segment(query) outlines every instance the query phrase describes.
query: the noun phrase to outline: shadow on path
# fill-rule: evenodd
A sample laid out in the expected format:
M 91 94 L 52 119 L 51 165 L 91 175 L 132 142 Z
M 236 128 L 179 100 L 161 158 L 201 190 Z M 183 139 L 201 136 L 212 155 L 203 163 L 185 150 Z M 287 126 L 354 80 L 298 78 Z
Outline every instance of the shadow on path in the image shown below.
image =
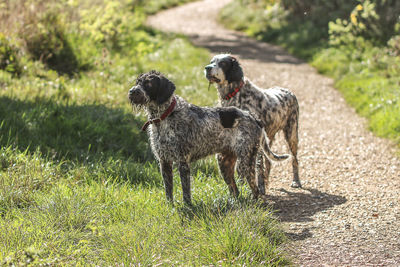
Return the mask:
M 290 55 L 281 48 L 273 46 L 269 44 L 256 41 L 247 37 L 242 34 L 232 32 L 230 36 L 232 38 L 221 37 L 221 38 L 211 35 L 206 36 L 190 35 L 189 37 L 195 45 L 209 49 L 213 54 L 224 53 L 231 53 L 238 56 L 242 59 L 249 59 L 267 63 L 268 62 L 295 64 L 303 64 L 303 61 Z
M 312 216 L 317 213 L 328 209 L 338 205 L 344 204 L 347 200 L 345 197 L 322 192 L 316 189 L 306 188 L 298 192 L 291 192 L 281 188 L 280 191 L 286 195 L 280 195 L 276 196 L 272 195 L 267 196 L 268 201 L 271 202 L 273 209 L 277 211 L 276 214 L 283 222 L 305 222 L 312 221 Z M 308 191 L 309 193 L 303 192 Z

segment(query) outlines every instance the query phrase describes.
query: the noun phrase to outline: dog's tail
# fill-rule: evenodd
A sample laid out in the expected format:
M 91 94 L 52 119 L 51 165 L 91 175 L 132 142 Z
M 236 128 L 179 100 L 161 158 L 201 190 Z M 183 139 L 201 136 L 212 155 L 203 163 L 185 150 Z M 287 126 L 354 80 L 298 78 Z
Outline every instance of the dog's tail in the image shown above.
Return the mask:
M 285 160 L 289 158 L 289 156 L 288 154 L 278 155 L 272 152 L 268 144 L 268 140 L 269 140 L 264 130 L 262 130 L 264 136 L 261 139 L 261 146 L 265 154 L 271 159 L 276 161 L 280 161 Z

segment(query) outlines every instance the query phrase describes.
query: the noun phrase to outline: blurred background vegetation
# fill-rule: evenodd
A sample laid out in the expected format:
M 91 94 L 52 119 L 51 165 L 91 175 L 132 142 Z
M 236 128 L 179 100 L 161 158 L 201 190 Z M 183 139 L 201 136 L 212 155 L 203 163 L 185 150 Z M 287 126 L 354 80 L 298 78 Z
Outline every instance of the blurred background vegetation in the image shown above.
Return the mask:
M 335 86 L 341 91 L 348 102 L 362 115 L 369 119 L 370 129 L 380 136 L 391 138 L 400 144 L 400 1 L 392 0 L 334 0 L 330 1 L 320 0 L 235 0 L 221 11 L 220 20 L 223 24 L 234 29 L 243 31 L 257 39 L 274 43 L 282 46 L 295 55 L 307 60 L 321 72 L 334 78 L 336 82 Z

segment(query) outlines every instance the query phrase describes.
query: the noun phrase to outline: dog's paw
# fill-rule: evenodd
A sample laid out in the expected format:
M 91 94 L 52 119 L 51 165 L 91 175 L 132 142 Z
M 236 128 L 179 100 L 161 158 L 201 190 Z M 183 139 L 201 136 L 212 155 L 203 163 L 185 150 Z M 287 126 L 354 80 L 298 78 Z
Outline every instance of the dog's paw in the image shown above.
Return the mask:
M 302 186 L 300 182 L 301 181 L 293 181 L 291 185 L 292 188 L 302 188 Z

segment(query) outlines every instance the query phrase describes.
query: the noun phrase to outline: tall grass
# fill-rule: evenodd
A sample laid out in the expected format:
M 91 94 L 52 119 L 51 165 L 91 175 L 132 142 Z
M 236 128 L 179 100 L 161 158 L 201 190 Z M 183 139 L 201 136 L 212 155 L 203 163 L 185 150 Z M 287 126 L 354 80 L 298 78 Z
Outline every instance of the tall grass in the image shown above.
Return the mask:
M 4 62 L 0 70 L 0 265 L 211 265 L 283 265 L 289 262 L 281 249 L 286 237 L 268 208 L 252 200 L 248 186 L 242 185 L 240 199 L 232 199 L 225 184 L 219 175 L 215 160 L 210 158 L 198 162 L 192 166 L 193 186 L 192 190 L 193 206 L 183 205 L 179 178 L 175 170 L 174 183 L 174 204 L 167 203 L 161 176 L 148 144 L 146 135 L 139 130 L 145 119 L 142 114 L 133 114 L 127 99 L 127 93 L 139 73 L 155 69 L 163 72 L 176 84 L 178 93 L 191 102 L 201 105 L 215 105 L 215 91 L 208 91 L 202 67 L 210 58 L 207 51 L 193 47 L 184 37 L 164 34 L 143 26 L 146 14 L 168 6 L 186 2 L 174 0 L 158 1 L 120 1 L 92 0 L 88 1 L 15 1 L 1 2 L 1 25 L 15 16 L 23 20 L 42 21 L 43 26 L 52 21 L 45 14 L 55 14 L 57 22 L 53 26 L 62 32 L 62 38 L 48 27 L 30 34 L 44 38 L 43 33 L 54 34 L 54 40 L 45 40 L 39 56 L 35 56 L 23 40 L 33 35 L 22 34 L 31 23 L 15 25 L 3 33 L 7 51 Z M 64 42 L 69 45 L 71 54 L 60 53 L 56 61 L 73 56 L 77 64 L 72 68 L 56 67 L 45 58 L 65 49 Z M 10 66 L 10 54 L 16 57 L 20 72 L 16 73 Z M 64 13 L 57 13 L 60 7 L 66 8 Z M 38 14 L 28 13 L 31 6 Z M 85 13 L 91 7 L 92 14 Z M 107 13 L 99 16 L 101 10 Z

